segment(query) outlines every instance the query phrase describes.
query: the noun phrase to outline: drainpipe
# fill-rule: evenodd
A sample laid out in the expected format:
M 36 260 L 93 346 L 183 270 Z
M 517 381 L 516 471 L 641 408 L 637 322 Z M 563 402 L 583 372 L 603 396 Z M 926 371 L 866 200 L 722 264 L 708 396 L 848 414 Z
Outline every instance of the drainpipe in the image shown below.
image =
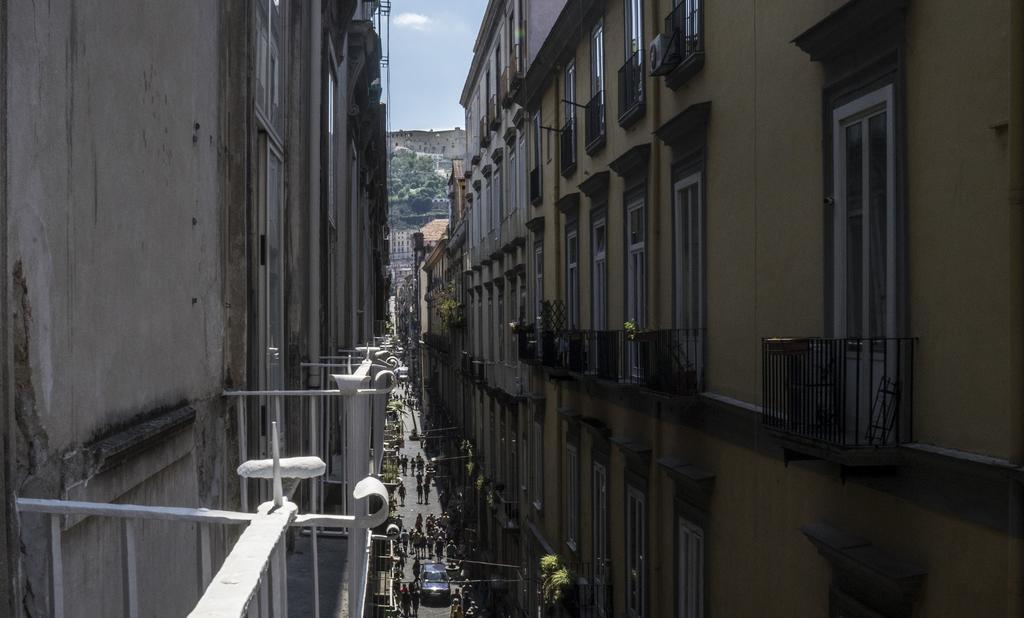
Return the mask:
M 1008 188 L 1009 214 L 1019 232 L 1011 236 L 1013 243 L 1011 250 L 1018 265 L 1024 264 L 1024 216 L 1024 9 L 1019 2 L 1011 2 L 1009 20 L 1009 59 L 1008 174 Z M 1007 616 L 1024 616 L 1024 590 L 1021 585 L 1024 578 L 1024 487 L 1018 478 L 1010 478 L 1009 489 L 1007 579 L 1008 583 Z M 1011 462 L 1019 466 L 1024 463 L 1024 394 L 1018 391 L 1008 407 L 1010 415 L 1012 443 L 1010 457 Z M 1018 279 L 1012 300 L 1013 314 L 1017 321 L 1015 327 L 1019 336 L 1024 325 L 1024 281 Z M 1021 368 L 1024 355 L 1024 346 L 1020 346 L 1014 360 L 1016 367 Z
M 309 148 L 309 203 L 308 276 L 309 307 L 308 320 L 308 346 L 310 362 L 319 363 L 321 294 L 320 286 L 321 248 L 320 236 L 321 200 L 320 190 L 321 106 L 321 53 L 322 41 L 321 0 L 309 0 L 309 90 L 308 94 L 309 124 L 308 130 Z M 309 388 L 319 388 L 320 371 L 311 367 L 306 377 Z

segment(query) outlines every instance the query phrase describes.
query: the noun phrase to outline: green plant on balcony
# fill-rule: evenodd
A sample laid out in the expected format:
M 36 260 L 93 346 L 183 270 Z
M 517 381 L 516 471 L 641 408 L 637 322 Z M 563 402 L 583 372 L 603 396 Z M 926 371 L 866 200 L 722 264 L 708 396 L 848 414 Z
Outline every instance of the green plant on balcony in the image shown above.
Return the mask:
M 396 461 L 385 461 L 381 472 L 382 481 L 386 484 L 397 483 L 399 479 L 399 467 Z
M 464 315 L 464 307 L 457 297 L 454 283 L 449 283 L 444 286 L 437 289 L 435 293 L 434 299 L 440 321 L 445 328 L 455 328 L 463 326 L 465 322 Z
M 475 486 L 478 491 L 482 490 L 485 484 L 485 478 L 483 473 L 481 470 L 476 477 Z
M 570 586 L 572 581 L 571 574 L 558 555 L 544 555 L 540 560 L 541 582 L 543 599 L 546 605 L 554 605 L 561 601 L 562 597 Z

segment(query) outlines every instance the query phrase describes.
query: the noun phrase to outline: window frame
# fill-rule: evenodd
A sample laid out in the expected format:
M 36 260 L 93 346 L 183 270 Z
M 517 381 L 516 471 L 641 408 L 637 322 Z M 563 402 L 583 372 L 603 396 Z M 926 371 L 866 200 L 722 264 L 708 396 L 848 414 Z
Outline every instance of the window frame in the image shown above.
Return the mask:
M 608 328 L 608 288 L 607 284 L 608 244 L 608 234 L 607 215 L 603 209 L 592 217 L 591 230 L 591 325 L 594 330 L 604 330 Z M 598 248 L 597 235 L 597 228 L 602 228 L 604 241 L 602 250 Z
M 605 78 L 604 55 L 603 19 L 599 19 L 591 30 L 590 41 L 591 97 L 595 96 L 599 93 L 603 94 L 605 90 Z
M 627 482 L 625 506 L 626 510 L 625 543 L 625 585 L 624 590 L 627 615 L 631 618 L 644 618 L 647 614 L 647 497 L 646 492 L 635 484 Z M 637 565 L 635 579 L 631 574 L 631 567 Z
M 623 4 L 624 10 L 624 56 L 627 61 L 635 52 L 644 50 L 643 0 L 624 0 Z
M 592 553 L 595 577 L 595 588 L 597 592 L 595 606 L 596 613 L 599 618 L 606 618 L 611 612 L 613 608 L 605 606 L 609 595 L 603 594 L 600 588 L 610 586 L 611 571 L 608 567 L 610 555 L 610 550 L 608 520 L 609 511 L 608 492 L 608 466 L 605 462 L 594 459 L 591 466 L 591 494 L 593 527 L 592 532 Z
M 646 197 L 643 192 L 639 192 L 625 199 L 625 226 L 624 224 L 626 255 L 626 319 L 634 322 L 639 326 L 646 325 L 647 301 L 647 293 L 646 244 L 647 236 Z M 640 211 L 639 228 L 642 234 L 642 239 L 635 243 L 631 240 L 633 225 L 632 215 L 634 211 Z M 641 268 L 635 267 L 638 262 Z
M 707 570 L 706 535 L 704 527 L 681 514 L 677 514 L 675 519 L 676 571 L 675 575 L 676 593 L 676 615 L 682 618 L 703 618 L 705 609 L 706 580 Z M 693 550 L 692 543 L 683 548 L 684 541 L 698 541 L 697 554 L 693 557 L 687 550 Z M 692 606 L 687 602 L 693 599 L 686 594 L 691 588 L 695 591 L 696 599 Z M 691 581 L 692 573 L 696 573 L 696 581 Z
M 673 185 L 672 195 L 673 233 L 673 324 L 676 329 L 694 330 L 703 328 L 705 322 L 706 280 L 704 255 L 705 245 L 703 172 L 697 171 L 679 179 Z M 691 269 L 686 268 L 686 253 L 683 249 L 683 237 L 688 219 L 683 216 L 680 192 L 695 187 L 696 207 L 696 230 L 690 230 L 690 236 L 696 239 L 696 247 L 690 257 L 695 263 Z M 688 271 L 696 273 L 696 282 L 685 280 Z M 692 311 L 695 315 L 687 315 Z
M 580 325 L 580 284 L 579 273 L 580 269 L 579 258 L 580 236 L 577 223 L 573 222 L 566 227 L 565 250 L 565 290 L 567 327 L 571 330 L 578 329 Z
M 566 545 L 575 553 L 579 550 L 580 504 L 580 465 L 580 452 L 578 444 L 566 441 L 566 450 Z
M 543 419 L 535 417 L 532 422 L 531 451 L 532 482 L 531 493 L 531 501 L 534 508 L 538 513 L 543 511 L 544 495 L 544 451 L 543 444 L 544 432 Z
M 870 286 L 870 243 L 867 239 L 861 249 L 861 262 L 862 294 L 860 315 L 863 331 L 857 333 L 864 336 L 892 337 L 899 336 L 901 307 L 902 256 L 899 242 L 901 219 L 897 189 L 896 128 L 897 120 L 894 85 L 887 83 L 833 108 L 831 112 L 832 143 L 833 205 L 831 237 L 832 269 L 832 327 L 835 337 L 850 336 L 851 327 L 848 321 L 847 224 L 848 214 L 846 189 L 846 127 L 866 121 L 882 112 L 886 117 L 886 189 L 885 312 L 884 333 L 869 333 L 870 324 L 870 294 L 863 291 Z M 866 156 L 862 154 L 861 220 L 862 240 L 870 238 L 869 175 Z M 869 151 L 868 138 L 864 133 L 861 142 L 862 153 Z

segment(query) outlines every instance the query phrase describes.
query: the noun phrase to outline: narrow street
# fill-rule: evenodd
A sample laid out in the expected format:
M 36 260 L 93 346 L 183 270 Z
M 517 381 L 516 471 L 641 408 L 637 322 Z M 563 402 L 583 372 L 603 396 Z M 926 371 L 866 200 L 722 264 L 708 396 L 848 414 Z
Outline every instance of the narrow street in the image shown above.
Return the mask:
M 439 457 L 440 453 L 435 445 L 441 444 L 436 438 L 432 441 L 428 438 L 426 451 L 422 439 L 410 441 L 409 436 L 414 433 L 429 436 L 432 430 L 442 429 L 430 417 L 408 405 L 402 417 L 406 438 L 401 454 L 409 459 L 408 473 L 401 476 L 406 492 L 405 505 L 397 508 L 405 529 L 412 533 L 416 528 L 417 515 L 422 516 L 425 530 L 429 515 L 440 519 L 450 501 L 449 480 L 443 470 L 449 466 L 439 466 L 437 472 L 438 476 L 433 478 L 422 501 L 417 498 L 417 479 L 413 463 L 420 455 L 428 464 L 431 459 Z M 422 594 L 418 613 L 412 614 L 425 618 L 450 616 L 451 606 L 448 594 L 441 598 L 431 598 Z M 413 568 L 416 553 L 410 541 L 409 554 L 405 566 L 401 585 L 411 587 L 415 579 Z M 426 551 L 421 560 L 421 568 L 433 564 L 445 564 L 445 560 L 436 555 L 433 550 Z M 466 593 L 461 584 L 456 571 L 448 570 L 447 573 L 451 576 L 450 591 Z M 456 517 L 455 513 L 450 513 L 449 517 Z

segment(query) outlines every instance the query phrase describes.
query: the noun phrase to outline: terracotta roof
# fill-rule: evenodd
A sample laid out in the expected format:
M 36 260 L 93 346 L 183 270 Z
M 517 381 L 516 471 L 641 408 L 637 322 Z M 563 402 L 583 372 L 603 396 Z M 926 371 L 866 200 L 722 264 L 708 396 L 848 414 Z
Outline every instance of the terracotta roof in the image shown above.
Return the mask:
M 423 235 L 424 243 L 435 243 L 443 237 L 446 231 L 449 221 L 446 217 L 445 219 L 436 219 L 429 222 L 422 227 L 420 231 Z

